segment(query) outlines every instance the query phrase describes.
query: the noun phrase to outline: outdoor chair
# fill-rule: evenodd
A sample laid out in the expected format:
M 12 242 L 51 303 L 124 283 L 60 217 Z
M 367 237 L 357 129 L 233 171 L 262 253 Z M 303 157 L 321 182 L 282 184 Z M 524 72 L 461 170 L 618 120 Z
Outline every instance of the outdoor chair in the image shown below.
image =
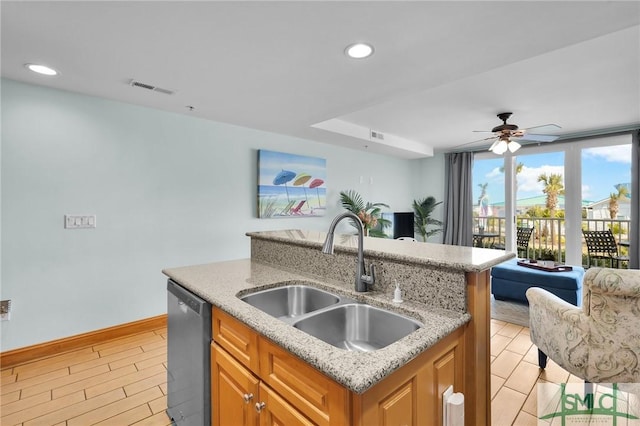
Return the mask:
M 609 261 L 609 267 L 613 267 L 620 268 L 620 261 L 628 261 L 630 257 L 619 255 L 618 249 L 618 245 L 611 230 L 601 231 L 596 231 L 582 230 L 588 253 L 587 265 L 588 267 L 592 266 L 592 260 L 595 260 L 597 265 L 597 260 L 602 260 Z
M 534 229 L 533 227 L 529 228 L 525 227 L 517 227 L 516 232 L 517 253 L 519 257 L 521 252 L 524 254 L 520 257 L 527 257 L 528 253 L 528 248 L 530 239 Z M 492 247 L 498 249 L 504 250 L 506 245 L 502 244 L 497 244 Z
M 640 305 L 640 270 L 603 268 L 594 267 L 586 271 L 584 277 L 582 307 L 577 307 L 561 299 L 555 295 L 539 287 L 533 287 L 527 290 L 526 295 L 529 302 L 531 341 L 537 346 L 539 366 L 544 369 L 548 357 L 564 369 L 578 377 L 592 383 L 640 383 L 640 313 L 638 309 Z
M 304 204 L 305 204 L 306 200 L 301 200 L 298 205 L 290 210 L 290 214 L 294 215 L 298 215 L 302 214 L 301 209 Z

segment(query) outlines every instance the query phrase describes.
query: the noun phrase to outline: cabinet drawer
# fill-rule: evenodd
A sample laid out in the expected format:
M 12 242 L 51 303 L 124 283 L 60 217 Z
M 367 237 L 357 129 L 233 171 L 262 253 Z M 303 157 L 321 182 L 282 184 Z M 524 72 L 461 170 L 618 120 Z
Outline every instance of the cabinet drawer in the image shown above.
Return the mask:
M 349 392 L 343 387 L 295 356 L 264 338 L 260 336 L 259 340 L 260 366 L 260 378 L 316 424 L 320 425 L 339 424 L 348 424 L 350 419 Z
M 213 340 L 227 351 L 243 365 L 258 375 L 259 368 L 258 345 L 258 334 L 253 330 L 236 319 L 217 308 L 214 308 L 212 314 Z

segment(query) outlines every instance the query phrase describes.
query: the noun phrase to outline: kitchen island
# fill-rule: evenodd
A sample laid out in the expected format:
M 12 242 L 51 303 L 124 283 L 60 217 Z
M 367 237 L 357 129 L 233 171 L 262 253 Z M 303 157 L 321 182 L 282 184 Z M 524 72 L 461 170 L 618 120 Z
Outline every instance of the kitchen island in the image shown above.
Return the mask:
M 251 259 L 167 269 L 162 271 L 173 280 L 211 303 L 216 310 L 245 326 L 252 332 L 312 367 L 353 395 L 366 395 L 380 383 L 387 382 L 406 365 L 417 362 L 423 355 L 450 336 L 456 335 L 456 364 L 462 366 L 455 373 L 458 378 L 456 391 L 465 393 L 466 424 L 486 424 L 490 420 L 489 339 L 489 268 L 510 258 L 513 254 L 493 250 L 371 238 L 364 238 L 365 260 L 376 265 L 377 278 L 371 292 L 357 293 L 353 291 L 357 238 L 349 235 L 336 236 L 335 255 L 323 255 L 320 250 L 325 237 L 324 232 L 289 230 L 251 233 Z M 352 352 L 329 345 L 241 301 L 238 297 L 251 292 L 271 287 L 299 283 L 314 286 L 414 318 L 423 323 L 423 327 L 387 347 L 371 352 Z M 391 302 L 396 281 L 403 290 L 404 303 L 398 304 Z

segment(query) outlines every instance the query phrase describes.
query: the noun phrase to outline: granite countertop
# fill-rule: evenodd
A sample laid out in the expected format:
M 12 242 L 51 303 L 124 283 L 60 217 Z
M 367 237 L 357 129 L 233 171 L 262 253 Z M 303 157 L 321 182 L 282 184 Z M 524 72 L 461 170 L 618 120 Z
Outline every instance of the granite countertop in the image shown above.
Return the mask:
M 417 302 L 392 303 L 388 295 L 376 292 L 360 293 L 347 290 L 341 285 L 313 277 L 295 273 L 247 259 L 166 269 L 163 273 L 194 293 L 236 318 L 261 334 L 299 357 L 347 388 L 357 393 L 362 393 L 425 350 L 470 320 L 470 314 L 432 308 Z M 418 319 L 424 326 L 402 339 L 384 348 L 371 352 L 350 352 L 330 345 L 271 316 L 240 300 L 237 295 L 284 284 L 305 283 L 400 313 Z M 468 252 L 472 263 L 464 262 L 466 270 L 487 269 L 492 265 L 482 268 L 482 256 Z M 373 238 L 368 238 L 365 247 L 369 256 L 376 246 Z M 448 258 L 445 252 L 432 262 L 444 262 Z M 414 253 L 423 244 L 416 244 L 410 249 Z M 264 233 L 250 233 L 255 238 Z M 448 268 L 456 259 L 446 262 Z M 317 241 L 302 240 L 316 245 Z M 437 245 L 441 251 L 447 252 L 441 245 Z M 286 236 L 287 242 L 292 243 L 291 238 Z M 324 237 L 319 234 L 316 240 Z M 408 254 L 396 254 L 403 257 Z M 480 260 L 472 261 L 478 256 Z
M 378 258 L 434 267 L 450 269 L 468 272 L 480 272 L 486 270 L 515 256 L 512 252 L 490 249 L 430 243 L 422 243 L 416 244 L 412 242 L 381 238 L 365 237 L 363 241 L 364 251 L 366 258 Z M 250 232 L 245 234 L 253 238 L 284 242 L 289 244 L 307 247 L 321 248 L 326 237 L 325 231 L 293 230 Z M 358 238 L 354 235 L 336 234 L 335 241 L 335 250 L 353 253 L 357 253 Z

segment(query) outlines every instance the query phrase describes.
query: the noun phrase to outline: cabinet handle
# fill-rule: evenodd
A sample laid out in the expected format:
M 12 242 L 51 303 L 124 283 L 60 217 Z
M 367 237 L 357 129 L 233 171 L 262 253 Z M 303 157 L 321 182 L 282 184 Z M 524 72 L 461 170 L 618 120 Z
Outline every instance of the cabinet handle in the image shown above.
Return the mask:
M 255 396 L 251 393 L 245 393 L 243 396 L 243 401 L 244 399 L 245 403 L 249 403 L 253 398 Z
M 256 403 L 255 406 L 256 411 L 259 413 L 265 408 L 266 404 L 263 402 L 258 402 L 260 403 Z

